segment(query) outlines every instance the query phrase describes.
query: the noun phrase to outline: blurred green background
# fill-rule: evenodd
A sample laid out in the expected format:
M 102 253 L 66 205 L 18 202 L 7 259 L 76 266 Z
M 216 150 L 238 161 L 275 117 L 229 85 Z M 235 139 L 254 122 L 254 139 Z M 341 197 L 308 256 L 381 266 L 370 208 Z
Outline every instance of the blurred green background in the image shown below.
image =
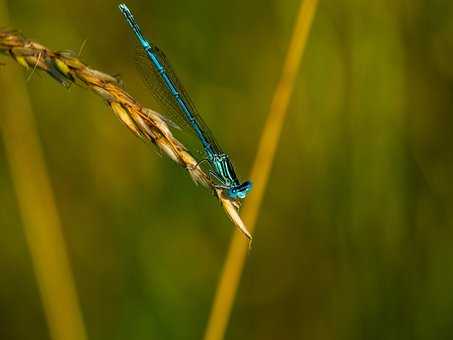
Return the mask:
M 453 335 L 453 151 L 453 2 L 444 0 L 320 1 L 258 223 L 253 248 L 249 255 L 226 339 L 451 339 Z M 34 74 L 27 83 L 62 221 L 89 339 L 201 339 L 233 227 L 213 197 L 193 183 L 182 169 L 131 134 L 99 98 L 79 86 L 66 90 L 45 74 Z M 220 143 L 231 155 L 243 180 L 251 168 L 260 134 L 281 69 L 299 2 L 295 0 L 204 1 L 127 1 L 148 36 L 162 46 Z M 88 39 L 81 58 L 92 67 L 121 76 L 128 91 L 150 107 L 150 97 L 135 68 L 133 37 L 117 9 L 117 1 L 9 0 L 11 26 L 52 49 L 76 50 Z M 3 146 L 0 150 L 0 339 L 50 339 L 25 238 Z M 10 68 L 28 74 L 9 58 L 0 58 Z

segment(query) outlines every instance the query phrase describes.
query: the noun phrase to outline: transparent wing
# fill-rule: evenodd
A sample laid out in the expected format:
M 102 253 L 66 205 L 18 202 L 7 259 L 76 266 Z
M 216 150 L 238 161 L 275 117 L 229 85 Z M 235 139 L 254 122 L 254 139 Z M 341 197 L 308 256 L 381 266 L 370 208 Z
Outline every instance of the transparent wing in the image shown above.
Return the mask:
M 162 111 L 161 113 L 167 116 L 175 124 L 182 129 L 191 131 L 195 135 L 194 131 L 187 117 L 179 107 L 175 99 L 167 88 L 160 75 L 154 67 L 145 52 L 141 49 L 137 53 L 136 59 L 139 70 L 143 77 L 146 84 L 151 91 L 154 98 L 161 107 Z M 160 62 L 164 67 L 167 74 L 176 87 L 182 99 L 197 121 L 206 139 L 211 145 L 215 152 L 222 153 L 221 149 L 216 142 L 208 127 L 199 114 L 195 106 L 170 65 L 166 56 L 158 47 L 153 46 L 153 50 L 158 57 Z
M 159 107 L 158 111 L 166 116 L 177 128 L 186 130 L 190 129 L 190 126 L 182 115 L 177 105 L 177 104 L 171 94 L 167 89 L 156 69 L 152 65 L 146 54 L 141 47 L 137 47 L 136 54 L 136 63 L 138 70 L 156 103 Z

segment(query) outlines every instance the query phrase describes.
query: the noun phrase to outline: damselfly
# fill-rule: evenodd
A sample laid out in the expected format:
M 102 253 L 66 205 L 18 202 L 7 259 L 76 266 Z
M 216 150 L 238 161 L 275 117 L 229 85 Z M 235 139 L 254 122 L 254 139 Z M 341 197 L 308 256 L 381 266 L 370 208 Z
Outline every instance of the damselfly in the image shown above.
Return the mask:
M 143 35 L 131 12 L 125 4 L 120 4 L 119 8 L 135 35 L 144 51 L 149 63 L 152 65 L 151 71 L 143 75 L 148 79 L 152 78 L 158 86 L 152 88 L 156 91 L 166 91 L 169 96 L 160 96 L 167 99 L 166 105 L 179 115 L 191 128 L 198 138 L 206 154 L 206 160 L 212 168 L 210 171 L 211 176 L 217 181 L 217 187 L 221 188 L 230 199 L 243 199 L 252 188 L 252 182 L 246 181 L 241 184 L 235 172 L 232 164 L 228 156 L 218 145 L 215 141 L 212 134 L 198 113 L 189 97 L 169 65 L 165 56 L 159 48 L 147 40 Z

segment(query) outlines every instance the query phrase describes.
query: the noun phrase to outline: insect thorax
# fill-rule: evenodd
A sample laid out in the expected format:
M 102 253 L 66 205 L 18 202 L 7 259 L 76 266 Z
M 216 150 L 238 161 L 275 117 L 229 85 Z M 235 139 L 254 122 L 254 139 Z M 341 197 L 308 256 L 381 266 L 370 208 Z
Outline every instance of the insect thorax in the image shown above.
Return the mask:
M 224 183 L 223 184 L 227 186 L 234 186 L 239 184 L 238 180 L 231 162 L 226 154 L 214 154 L 209 157 L 209 160 L 213 167 L 216 173 Z

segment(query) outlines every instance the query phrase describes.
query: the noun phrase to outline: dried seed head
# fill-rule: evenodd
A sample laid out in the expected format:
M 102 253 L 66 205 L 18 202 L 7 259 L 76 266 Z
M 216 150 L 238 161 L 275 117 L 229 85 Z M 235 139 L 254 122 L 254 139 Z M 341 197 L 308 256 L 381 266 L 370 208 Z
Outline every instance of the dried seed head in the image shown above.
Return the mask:
M 157 145 L 162 152 L 186 169 L 195 183 L 199 183 L 211 189 L 222 205 L 228 216 L 251 241 L 252 237 L 247 230 L 238 213 L 238 202 L 230 200 L 223 194 L 223 190 L 216 187 L 208 174 L 204 172 L 195 159 L 187 150 L 173 135 L 170 130 L 169 125 L 174 126 L 171 122 L 158 113 L 142 106 L 122 88 L 117 78 L 90 68 L 83 63 L 69 51 L 55 52 L 37 43 L 26 39 L 16 31 L 0 29 L 0 51 L 8 53 L 21 65 L 26 68 L 32 68 L 46 72 L 62 84 L 67 87 L 76 82 L 83 84 L 104 99 L 112 109 L 117 117 L 136 135 Z

